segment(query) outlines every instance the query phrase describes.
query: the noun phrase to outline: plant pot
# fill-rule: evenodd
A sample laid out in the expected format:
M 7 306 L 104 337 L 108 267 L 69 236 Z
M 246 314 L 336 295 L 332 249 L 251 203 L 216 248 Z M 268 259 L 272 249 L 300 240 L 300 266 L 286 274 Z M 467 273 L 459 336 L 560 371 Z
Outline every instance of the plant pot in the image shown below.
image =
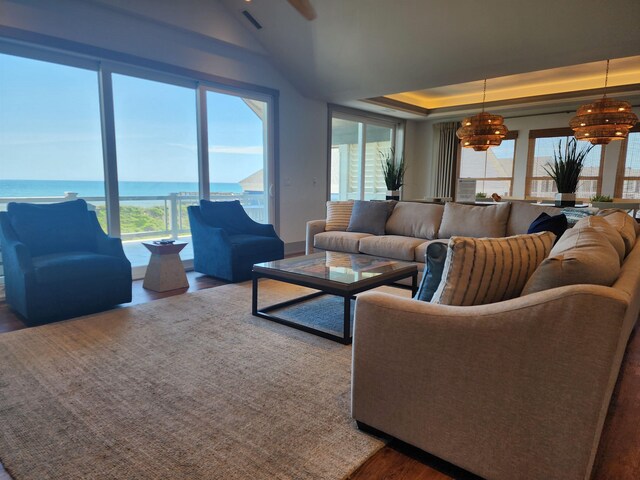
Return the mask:
M 576 203 L 576 193 L 557 193 L 555 196 L 555 207 L 574 207 Z
M 400 199 L 400 190 L 389 190 L 387 191 L 386 200 L 394 200 L 399 201 Z

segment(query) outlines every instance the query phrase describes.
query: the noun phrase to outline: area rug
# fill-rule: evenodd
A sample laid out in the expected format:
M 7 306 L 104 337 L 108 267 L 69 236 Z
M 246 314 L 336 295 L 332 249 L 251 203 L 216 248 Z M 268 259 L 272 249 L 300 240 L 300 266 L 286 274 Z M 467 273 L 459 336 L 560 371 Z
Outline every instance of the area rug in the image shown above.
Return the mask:
M 343 479 L 383 446 L 383 441 L 358 431 L 349 414 L 351 348 L 250 315 L 251 285 L 247 283 L 220 287 L 40 327 L 0 335 L 0 461 L 13 479 Z M 260 287 L 261 303 L 275 303 L 303 294 L 307 289 L 264 280 Z

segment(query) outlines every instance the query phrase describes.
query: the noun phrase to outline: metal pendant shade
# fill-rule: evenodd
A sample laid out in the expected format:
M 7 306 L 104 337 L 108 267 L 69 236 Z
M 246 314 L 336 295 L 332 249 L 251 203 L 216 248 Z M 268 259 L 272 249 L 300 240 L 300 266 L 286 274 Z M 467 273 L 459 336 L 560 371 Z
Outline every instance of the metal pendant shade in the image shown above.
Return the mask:
M 609 59 L 607 62 L 603 99 L 596 102 L 584 105 L 578 108 L 576 116 L 571 119 L 570 126 L 575 131 L 575 139 L 587 141 L 594 145 L 605 145 L 614 140 L 621 140 L 626 138 L 631 128 L 638 122 L 638 118 L 631 110 L 630 102 L 607 98 L 606 94 L 609 66 Z
M 465 148 L 472 148 L 476 151 L 484 151 L 493 146 L 499 146 L 509 131 L 504 124 L 504 120 L 502 116 L 488 113 L 484 111 L 484 106 L 486 94 L 486 78 L 484 84 L 482 107 L 482 111 L 478 114 L 463 119 L 462 125 L 456 132 L 457 137 L 461 140 L 461 145 Z

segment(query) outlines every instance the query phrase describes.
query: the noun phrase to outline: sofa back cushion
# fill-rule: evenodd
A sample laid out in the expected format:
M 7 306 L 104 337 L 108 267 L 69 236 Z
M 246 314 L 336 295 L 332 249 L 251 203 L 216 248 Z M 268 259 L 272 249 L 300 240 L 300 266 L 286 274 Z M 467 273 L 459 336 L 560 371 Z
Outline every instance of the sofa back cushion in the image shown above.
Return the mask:
M 614 248 L 618 254 L 621 264 L 625 257 L 625 243 L 619 231 L 612 225 L 602 217 L 594 216 L 587 216 L 578 221 L 573 228 L 578 229 L 585 227 L 590 227 L 604 235 Z
M 548 258 L 543 261 L 528 281 L 522 293 L 524 295 L 567 285 L 582 284 L 591 284 L 607 286 L 611 286 L 618 277 L 621 268 L 618 254 L 608 239 L 593 227 L 569 228 L 553 248 Z
M 506 235 L 510 236 L 528 233 L 527 232 L 533 221 L 539 217 L 541 213 L 545 213 L 553 217 L 558 215 L 562 212 L 560 208 L 549 206 L 543 206 L 522 201 L 515 201 L 511 203 L 511 208 L 507 224 Z
M 505 236 L 511 203 L 500 203 L 495 205 L 485 206 L 474 206 L 449 202 L 445 204 L 442 221 L 439 231 L 438 238 L 449 238 L 455 236 L 461 236 L 478 238 L 485 237 L 497 238 Z
M 529 278 L 551 250 L 555 237 L 551 232 L 540 233 L 502 238 L 487 238 L 479 239 L 467 237 L 452 237 L 448 245 L 447 256 L 441 281 L 432 299 L 432 303 L 461 306 L 488 304 L 514 298 L 520 295 Z
M 385 235 L 385 225 L 393 207 L 392 203 L 381 201 L 365 201 L 355 200 L 347 231 L 351 232 L 367 233 L 375 235 Z
M 349 225 L 350 220 L 354 203 L 351 199 L 350 201 L 329 201 L 326 203 L 327 211 L 325 231 L 346 231 Z
M 636 226 L 637 224 L 634 218 L 633 218 L 625 212 L 620 210 L 606 210 L 599 212 L 599 216 L 601 216 L 613 227 L 618 231 L 622 238 L 625 246 L 625 256 L 629 254 L 635 243 L 636 239 Z
M 209 225 L 216 228 L 222 228 L 230 235 L 236 235 L 242 233 L 247 229 L 243 228 L 246 223 L 246 215 L 242 206 L 238 200 L 230 201 L 209 201 L 204 199 L 200 201 L 200 210 L 203 220 Z
M 407 202 L 399 202 L 396 206 L 386 224 L 386 233 L 392 235 L 396 235 L 427 239 L 433 239 L 437 238 L 438 233 L 442 219 L 444 209 L 444 205 Z
M 21 242 L 25 244 L 33 257 L 50 254 L 75 251 L 95 252 L 97 247 L 96 231 L 89 215 L 86 202 L 81 199 L 51 204 L 9 203 L 7 210 L 11 225 Z

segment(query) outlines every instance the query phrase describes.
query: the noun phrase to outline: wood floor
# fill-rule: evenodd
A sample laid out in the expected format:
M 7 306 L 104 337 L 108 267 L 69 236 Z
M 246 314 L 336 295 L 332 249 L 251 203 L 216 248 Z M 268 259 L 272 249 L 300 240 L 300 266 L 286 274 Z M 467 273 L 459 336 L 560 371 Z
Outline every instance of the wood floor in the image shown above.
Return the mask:
M 609 410 L 594 467 L 592 480 L 636 480 L 640 478 L 640 336 L 636 329 L 632 334 Z M 475 480 L 479 478 L 429 454 L 397 441 L 393 441 L 367 461 L 351 476 L 350 480 Z M 222 285 L 224 282 L 192 272 L 188 272 L 190 288 L 161 293 L 156 293 L 142 288 L 142 281 L 135 281 L 133 285 L 133 300 L 131 304 L 139 304 L 165 297 Z M 24 324 L 4 303 L 0 301 L 0 333 L 26 328 Z

